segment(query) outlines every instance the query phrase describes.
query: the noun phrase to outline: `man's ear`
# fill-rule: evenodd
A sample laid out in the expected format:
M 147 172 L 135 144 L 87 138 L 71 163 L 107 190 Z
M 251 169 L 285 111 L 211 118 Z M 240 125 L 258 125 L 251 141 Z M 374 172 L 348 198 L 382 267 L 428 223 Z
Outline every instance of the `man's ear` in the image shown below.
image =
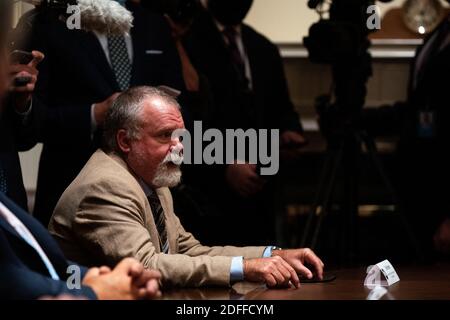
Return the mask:
M 116 137 L 116 139 L 118 147 L 124 154 L 128 154 L 129 153 L 131 149 L 130 138 L 129 138 L 127 133 L 126 130 L 122 129 L 121 129 L 117 132 Z

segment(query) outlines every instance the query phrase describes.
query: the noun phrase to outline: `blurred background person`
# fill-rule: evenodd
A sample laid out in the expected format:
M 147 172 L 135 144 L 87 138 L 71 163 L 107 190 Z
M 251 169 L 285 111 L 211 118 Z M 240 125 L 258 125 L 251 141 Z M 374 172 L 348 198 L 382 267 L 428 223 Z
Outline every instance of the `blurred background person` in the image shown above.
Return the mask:
M 41 128 L 39 141 L 43 143 L 43 149 L 40 160 L 34 214 L 43 224 L 47 225 L 52 211 L 61 194 L 78 173 L 92 153 L 99 145 L 98 133 L 102 128 L 105 114 L 119 93 L 131 86 L 140 85 L 164 85 L 180 91 L 184 90 L 179 58 L 170 33 L 170 29 L 163 16 L 151 13 L 141 9 L 136 3 L 126 1 L 124 8 L 112 0 L 102 0 L 91 3 L 94 13 L 90 18 L 89 25 L 98 26 L 93 32 L 68 28 L 64 19 L 60 19 L 60 12 L 44 6 L 39 6 L 24 15 L 19 22 L 16 34 L 20 35 L 20 39 L 16 41 L 16 47 L 25 50 L 36 49 L 47 55 L 45 60 L 39 67 L 40 75 L 36 87 L 35 95 L 45 104 L 46 108 L 40 115 Z M 104 20 L 112 22 L 108 25 L 101 25 Z M 131 30 L 121 27 L 133 24 Z M 115 30 L 114 34 L 108 34 L 108 30 Z
M 281 58 L 277 47 L 265 37 L 242 22 L 251 7 L 253 1 L 231 1 L 209 0 L 206 8 L 201 8 L 183 38 L 183 45 L 193 66 L 198 73 L 206 77 L 211 99 L 206 110 L 203 114 L 204 128 L 233 129 L 281 129 L 281 148 L 289 147 L 291 157 L 296 158 L 299 150 L 305 143 L 298 114 L 294 110 L 288 91 Z M 259 176 L 257 165 L 241 164 L 203 166 L 194 166 L 193 170 L 185 175 L 184 183 L 196 205 L 196 210 L 190 210 L 180 207 L 177 211 L 188 226 L 207 244 L 218 244 L 230 241 L 228 230 L 233 230 L 232 244 L 241 245 L 261 244 L 275 241 L 275 224 L 277 177 L 264 178 Z M 192 215 L 192 211 L 196 211 L 197 215 Z
M 2 21 L 5 25 L 2 28 L 4 40 L 4 55 L 10 55 L 9 63 L 5 62 L 2 71 L 6 77 L 3 82 L 7 94 L 0 101 L 4 106 L 4 110 L 0 118 L 0 192 L 4 193 L 18 204 L 25 210 L 28 210 L 26 190 L 23 183 L 18 151 L 25 151 L 31 149 L 37 142 L 37 138 L 38 123 L 36 114 L 36 110 L 40 108 L 40 102 L 36 99 L 32 100 L 32 95 L 37 79 L 37 65 L 42 61 L 44 57 L 42 53 L 37 51 L 29 52 L 15 52 L 11 53 L 9 41 L 11 28 L 12 27 L 10 19 L 6 19 Z
M 397 153 L 397 164 L 395 178 L 403 211 L 411 223 L 426 259 L 436 254 L 435 249 L 449 253 L 449 225 L 450 207 L 448 201 L 448 191 L 446 185 L 450 178 L 450 158 L 447 149 L 450 136 L 450 116 L 448 88 L 448 76 L 450 72 L 450 17 L 447 17 L 425 40 L 423 45 L 418 48 L 411 68 L 407 100 L 403 102 L 399 102 L 392 106 L 386 106 L 375 109 L 365 109 L 363 116 L 363 124 L 372 135 L 400 135 Z
M 2 102 L 6 105 L 0 121 L 0 191 L 3 192 L 21 206 L 24 210 L 28 210 L 27 197 L 22 177 L 22 172 L 19 159 L 18 151 L 27 151 L 36 145 L 37 141 L 38 123 L 36 113 L 39 108 L 39 103 L 37 99 L 32 100 L 32 94 L 37 78 L 38 72 L 36 68 L 43 58 L 43 54 L 35 50 L 30 56 L 31 61 L 26 64 L 21 64 L 14 60 L 11 65 L 7 66 L 7 73 L 8 95 Z M 25 79 L 30 79 L 26 84 L 17 84 L 15 79 Z

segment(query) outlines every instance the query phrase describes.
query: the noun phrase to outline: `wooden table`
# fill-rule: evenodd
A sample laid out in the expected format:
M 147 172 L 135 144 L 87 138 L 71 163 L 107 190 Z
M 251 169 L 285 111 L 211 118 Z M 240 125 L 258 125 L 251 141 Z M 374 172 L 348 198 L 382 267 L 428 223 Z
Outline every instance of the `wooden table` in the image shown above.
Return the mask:
M 337 277 L 334 281 L 327 283 L 302 284 L 299 289 L 267 289 L 264 285 L 247 283 L 239 283 L 230 288 L 173 289 L 165 292 L 162 299 L 171 300 L 234 300 L 238 299 L 245 300 L 348 300 L 365 300 L 371 290 L 364 287 L 365 268 L 332 271 Z M 421 267 L 401 267 L 395 268 L 401 281 L 388 288 L 388 294 L 384 295 L 383 300 L 450 300 L 450 265 L 444 265 Z

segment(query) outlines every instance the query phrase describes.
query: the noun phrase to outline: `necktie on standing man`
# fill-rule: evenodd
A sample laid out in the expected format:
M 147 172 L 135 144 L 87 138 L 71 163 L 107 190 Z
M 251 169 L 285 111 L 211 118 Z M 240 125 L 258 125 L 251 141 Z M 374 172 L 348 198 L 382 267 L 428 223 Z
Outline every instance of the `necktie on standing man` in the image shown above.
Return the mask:
M 157 194 L 153 191 L 148 197 L 149 204 L 150 204 L 154 219 L 157 229 L 159 235 L 160 245 L 162 252 L 167 254 L 169 251 L 169 245 L 167 235 L 167 231 L 165 221 L 165 217 L 163 209 L 160 201 Z
M 246 76 L 245 63 L 244 59 L 242 56 L 237 43 L 237 39 L 236 39 L 238 35 L 236 30 L 232 27 L 227 26 L 223 31 L 223 33 L 228 43 L 228 49 L 230 53 L 232 62 L 235 67 L 242 82 L 248 87 L 249 82 Z
M 131 77 L 132 66 L 128 52 L 124 36 L 107 36 L 108 46 L 111 64 L 113 70 L 115 75 L 121 91 L 128 89 L 130 85 Z

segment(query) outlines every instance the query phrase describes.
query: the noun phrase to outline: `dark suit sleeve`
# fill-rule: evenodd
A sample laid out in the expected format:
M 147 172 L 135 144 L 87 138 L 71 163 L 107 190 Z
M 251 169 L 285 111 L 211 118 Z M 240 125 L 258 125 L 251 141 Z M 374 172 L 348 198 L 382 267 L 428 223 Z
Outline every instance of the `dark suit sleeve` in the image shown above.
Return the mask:
M 37 98 L 33 98 L 29 111 L 26 115 L 22 115 L 18 113 L 14 110 L 13 106 L 9 107 L 7 113 L 7 117 L 11 122 L 11 126 L 12 134 L 14 138 L 15 146 L 19 152 L 27 151 L 34 147 L 37 143 L 39 139 L 39 123 L 37 114 L 39 113 L 41 103 Z M 12 103 L 9 101 L 8 106 Z
M 1 267 L 0 278 L 1 287 L 0 292 L 0 298 L 5 299 L 36 299 L 45 296 L 57 296 L 63 294 L 68 294 L 79 297 L 85 297 L 91 299 L 97 299 L 94 292 L 90 287 L 83 286 L 79 289 L 68 290 L 66 282 L 54 280 L 39 273 L 35 272 L 28 268 L 19 261 L 9 246 L 8 241 L 0 229 L 0 263 Z
M 275 128 L 280 128 L 281 131 L 292 130 L 302 132 L 303 130 L 300 120 L 299 114 L 295 111 L 293 103 L 291 101 L 284 70 L 283 62 L 277 47 L 272 45 L 271 59 L 273 82 L 273 88 L 274 100 L 278 103 L 274 110 L 277 114 L 274 118 L 277 123 L 275 123 Z
M 162 84 L 168 85 L 185 93 L 185 87 L 183 78 L 180 58 L 174 42 L 171 36 L 168 25 L 164 22 L 165 27 L 161 32 L 164 39 L 166 39 L 166 47 L 164 63 L 164 71 L 165 69 L 164 78 Z

